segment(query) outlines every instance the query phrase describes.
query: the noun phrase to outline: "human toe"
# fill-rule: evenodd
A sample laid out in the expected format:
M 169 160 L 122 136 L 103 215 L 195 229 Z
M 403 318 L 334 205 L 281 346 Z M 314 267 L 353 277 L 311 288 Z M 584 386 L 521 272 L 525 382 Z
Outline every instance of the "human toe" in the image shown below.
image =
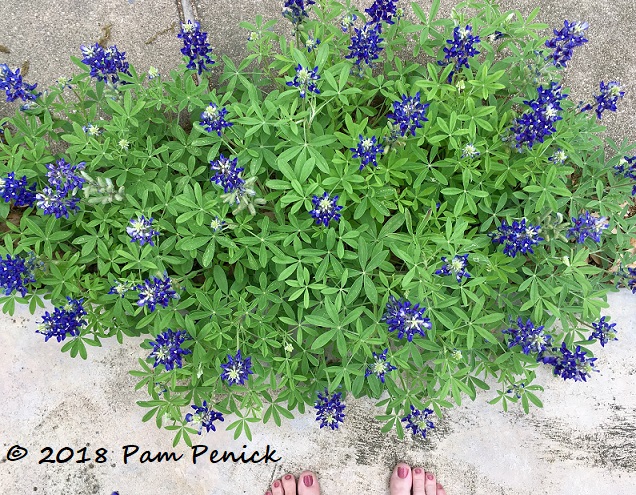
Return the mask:
M 280 479 L 276 479 L 272 484 L 270 490 L 271 488 L 272 495 L 283 495 L 285 494 L 282 483 Z
M 412 491 L 413 495 L 429 495 L 429 492 L 425 491 L 425 473 L 424 469 L 420 467 L 413 468 L 413 483 L 412 481 L 413 490 Z
M 308 471 L 304 471 L 299 475 L 297 487 L 298 495 L 319 495 L 320 489 L 317 477 L 314 472 Z
M 436 486 L 437 492 L 436 490 L 436 495 L 447 495 L 445 490 L 442 485 L 438 482 L 437 482 Z
M 430 472 L 425 472 L 425 495 L 437 495 L 437 481 L 434 474 Z
M 412 475 L 410 465 L 403 463 L 398 463 L 394 469 L 390 481 L 390 495 L 410 495 L 412 483 Z
M 281 479 L 282 484 L 284 493 L 284 495 L 296 495 L 297 492 L 296 487 L 296 481 L 293 475 L 289 474 L 285 474 Z

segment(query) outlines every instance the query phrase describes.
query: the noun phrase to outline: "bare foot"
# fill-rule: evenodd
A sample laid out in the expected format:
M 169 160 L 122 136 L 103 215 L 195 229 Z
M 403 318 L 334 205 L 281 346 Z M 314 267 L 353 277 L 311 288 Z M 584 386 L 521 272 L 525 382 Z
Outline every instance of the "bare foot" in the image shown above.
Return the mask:
M 316 475 L 310 471 L 304 471 L 299 475 L 298 482 L 292 474 L 286 474 L 273 482 L 271 488 L 267 491 L 265 495 L 319 495 L 320 489 Z
M 411 469 L 409 465 L 404 463 L 399 463 L 394 469 L 390 481 L 390 495 L 447 495 L 441 484 L 436 481 L 435 475 L 429 472 L 425 472 L 423 468 L 419 467 Z

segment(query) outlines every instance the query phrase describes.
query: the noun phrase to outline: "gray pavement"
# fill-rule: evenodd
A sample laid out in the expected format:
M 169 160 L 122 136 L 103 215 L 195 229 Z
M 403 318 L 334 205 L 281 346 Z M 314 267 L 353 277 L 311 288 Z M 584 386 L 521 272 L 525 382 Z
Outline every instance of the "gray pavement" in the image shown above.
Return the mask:
M 490 393 L 481 394 L 476 401 L 450 411 L 427 442 L 415 442 L 381 434 L 373 415 L 379 413 L 370 401 L 348 401 L 348 420 L 339 432 L 318 430 L 310 412 L 278 428 L 272 425 L 254 425 L 254 441 L 234 440 L 224 429 L 199 440 L 218 450 L 263 450 L 268 443 L 283 458 L 278 464 L 193 464 L 185 461 L 166 464 L 122 464 L 120 447 L 129 443 L 154 452 L 171 450 L 172 435 L 140 420 L 144 411 L 134 403 L 148 396 L 134 390 L 135 380 L 127 374 L 146 353 L 130 338 L 122 347 L 108 340 L 102 349 L 92 349 L 88 361 L 73 360 L 59 352 L 59 345 L 33 333 L 40 314 L 31 317 L 23 307 L 13 318 L 0 313 L 0 395 L 3 399 L 0 427 L 0 493 L 10 495 L 110 494 L 117 489 L 121 495 L 208 495 L 261 494 L 275 477 L 307 468 L 318 471 L 325 495 L 352 493 L 385 494 L 389 471 L 399 459 L 434 470 L 450 495 L 512 494 L 517 495 L 604 493 L 631 495 L 636 485 L 636 444 L 634 440 L 636 370 L 631 349 L 636 343 L 636 296 L 625 290 L 611 296 L 608 312 L 620 330 L 619 340 L 598 351 L 600 373 L 587 383 L 567 383 L 540 372 L 538 382 L 545 385 L 544 408 L 527 416 L 517 410 L 505 414 L 487 403 Z M 152 0 L 103 0 L 99 2 L 81 2 L 77 0 L 5 1 L 0 2 L 0 42 L 10 53 L 0 52 L 0 60 L 14 67 L 29 63 L 28 81 L 48 85 L 61 76 L 77 71 L 68 56 L 79 56 L 79 44 L 93 43 L 110 31 L 110 39 L 141 72 L 154 65 L 164 74 L 180 62 L 178 24 L 189 11 L 175 2 Z M 636 41 L 630 34 L 636 21 L 636 6 L 632 0 L 597 1 L 593 0 L 504 0 L 501 9 L 517 8 L 524 17 L 538 4 L 543 8 L 536 20 L 557 28 L 565 19 L 589 21 L 589 43 L 577 50 L 566 76 L 575 101 L 597 92 L 599 80 L 619 79 L 628 91 L 616 114 L 607 112 L 603 120 L 612 139 L 635 141 L 636 79 Z M 244 55 L 246 32 L 236 26 L 240 20 L 252 21 L 258 12 L 266 19 L 279 18 L 282 0 L 198 0 L 191 9 L 208 33 L 216 54 L 225 53 L 236 61 Z M 109 460 L 103 464 L 37 464 L 42 447 L 107 448 Z M 29 448 L 30 455 L 20 462 L 7 462 L 2 455 L 16 442 Z M 443 0 L 439 16 L 448 16 L 455 1 Z M 15 105 L 0 103 L 0 117 L 14 111 Z M 355 0 L 361 10 L 371 3 Z M 426 12 L 431 1 L 418 2 Z M 185 454 L 188 449 L 180 445 L 174 451 Z

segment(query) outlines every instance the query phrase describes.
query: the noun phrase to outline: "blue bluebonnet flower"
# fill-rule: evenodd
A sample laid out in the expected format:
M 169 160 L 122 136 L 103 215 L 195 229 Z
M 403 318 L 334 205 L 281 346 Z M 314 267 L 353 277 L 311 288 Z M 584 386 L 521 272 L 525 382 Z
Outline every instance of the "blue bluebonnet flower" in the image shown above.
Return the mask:
M 357 19 L 357 15 L 355 14 L 344 14 L 341 18 L 340 27 L 341 25 L 341 30 L 346 33 L 349 29 L 350 27 L 354 26 L 355 22 Z
M 172 282 L 165 272 L 164 273 L 165 280 L 154 276 L 153 281 L 146 279 L 143 284 L 136 285 L 135 289 L 139 291 L 137 306 L 147 306 L 151 312 L 155 311 L 157 303 L 165 308 L 168 306 L 170 299 L 177 299 L 179 298 L 172 286 Z
M 225 107 L 219 110 L 216 104 L 210 103 L 200 115 L 200 125 L 208 132 L 217 132 L 218 136 L 221 137 L 221 133 L 224 128 L 232 126 L 233 123 L 226 122 L 224 118 L 227 113 L 227 109 Z
M 413 435 L 418 436 L 420 435 L 426 439 L 427 431 L 435 428 L 434 424 L 429 417 L 433 414 L 433 410 L 427 408 L 423 410 L 419 410 L 412 405 L 410 407 L 411 412 L 408 415 L 401 419 L 401 421 L 406 423 L 405 426 L 406 430 L 411 429 Z
M 613 327 L 615 327 L 616 323 L 608 324 L 605 320 L 607 316 L 603 316 L 597 323 L 591 323 L 594 329 L 593 333 L 589 336 L 588 340 L 598 339 L 601 345 L 603 346 L 610 341 L 619 340 L 616 338 L 617 330 Z
M 383 48 L 379 46 L 383 39 L 379 37 L 380 32 L 380 24 L 372 25 L 366 24 L 361 28 L 354 28 L 355 33 L 351 38 L 351 45 L 348 47 L 351 52 L 344 57 L 349 59 L 356 58 L 355 63 L 359 69 L 359 76 L 362 77 L 364 68 L 367 66 L 372 67 L 373 61 L 379 58 L 379 54 Z
M 321 40 L 318 38 L 314 38 L 310 35 L 305 43 L 305 46 L 308 51 L 309 54 L 313 49 L 314 51 L 319 44 L 320 46 Z
M 28 186 L 26 175 L 17 181 L 15 178 L 15 172 L 10 172 L 5 179 L 0 178 L 0 192 L 5 202 L 9 202 L 13 200 L 15 206 L 25 207 L 23 206 L 32 207 L 34 204 L 36 199 L 36 195 L 35 191 L 38 184 L 34 183 L 30 186 Z
M 335 393 L 330 396 L 326 387 L 323 394 L 317 393 L 318 398 L 315 403 L 314 406 L 316 410 L 316 421 L 320 421 L 320 428 L 329 427 L 333 430 L 338 428 L 340 423 L 344 423 L 345 416 L 344 411 L 346 406 L 341 400 L 342 393 Z
M 472 143 L 467 143 L 464 147 L 462 151 L 462 158 L 468 157 L 472 159 L 477 157 L 481 154 L 480 153 L 477 149 Z
M 365 378 L 373 374 L 377 376 L 381 381 L 383 383 L 385 383 L 385 374 L 393 370 L 396 370 L 397 368 L 387 361 L 387 355 L 388 349 L 385 349 L 381 354 L 377 354 L 373 352 L 374 359 L 375 359 L 374 363 L 368 365 L 367 369 L 365 373 Z
M 308 15 L 306 8 L 316 3 L 314 0 L 285 0 L 284 8 L 281 15 L 286 18 L 294 25 L 297 30 L 299 26 Z
M 151 226 L 154 220 L 152 217 L 147 219 L 143 215 L 139 218 L 130 220 L 131 225 L 126 229 L 128 234 L 131 238 L 131 242 L 139 242 L 140 246 L 142 246 L 147 243 L 155 247 L 153 236 L 157 236 L 161 234 Z
M 479 54 L 474 45 L 480 42 L 480 37 L 472 35 L 472 27 L 468 25 L 464 28 L 456 26 L 453 31 L 453 39 L 446 42 L 451 46 L 444 47 L 445 57 L 445 61 L 438 61 L 438 65 L 445 66 L 452 62 L 456 64 L 446 80 L 449 84 L 452 80 L 453 74 L 463 67 L 469 68 L 468 58 Z
M 600 371 L 594 368 L 595 364 L 596 358 L 591 358 L 586 356 L 586 351 L 581 350 L 580 346 L 577 346 L 575 351 L 573 352 L 568 349 L 564 341 L 560 348 L 553 348 L 538 359 L 545 364 L 550 364 L 554 366 L 554 375 L 561 376 L 564 380 L 571 379 L 575 381 L 584 381 L 591 376 L 591 371 Z
M 331 220 L 338 221 L 342 215 L 338 212 L 344 207 L 336 205 L 339 196 L 329 197 L 331 196 L 325 191 L 322 197 L 314 195 L 311 202 L 314 204 L 314 209 L 310 210 L 310 215 L 316 220 L 316 224 L 320 226 L 321 222 L 325 227 L 328 227 Z
M 387 322 L 389 332 L 398 331 L 397 337 L 401 339 L 406 335 L 408 341 L 412 342 L 414 334 L 418 334 L 424 337 L 426 336 L 425 329 L 432 329 L 432 324 L 430 319 L 424 316 L 425 307 L 420 307 L 419 303 L 413 306 L 410 301 L 398 301 L 395 297 L 391 295 L 387 303 L 386 310 L 381 320 Z
M 108 294 L 115 294 L 120 296 L 123 298 L 128 291 L 135 288 L 135 284 L 129 281 L 123 281 L 116 280 L 114 286 L 109 290 Z
M 577 242 L 582 244 L 588 236 L 596 242 L 600 242 L 600 237 L 603 230 L 608 228 L 608 222 L 606 217 L 597 217 L 591 216 L 587 210 L 585 213 L 580 215 L 578 218 L 572 217 L 573 227 L 570 228 L 567 233 L 567 237 L 578 237 Z
M 191 405 L 192 409 L 194 409 L 194 413 L 190 413 L 186 414 L 185 419 L 187 423 L 199 424 L 198 433 L 200 436 L 204 427 L 208 433 L 210 430 L 217 431 L 213 421 L 224 421 L 223 414 L 212 409 L 212 407 L 207 405 L 207 401 L 203 401 L 202 406 Z
M 506 36 L 506 34 L 498 30 L 493 33 L 487 36 L 487 41 L 489 41 L 491 43 Z
M 349 148 L 353 153 L 353 158 L 361 158 L 360 170 L 370 163 L 377 167 L 377 154 L 383 152 L 383 147 L 376 144 L 376 137 L 366 138 L 359 134 L 359 142 L 357 148 Z
M 549 156 L 549 161 L 555 164 L 563 164 L 568 157 L 563 150 L 559 148 L 550 158 Z
M 64 306 L 55 308 L 52 316 L 47 310 L 43 318 L 43 322 L 37 325 L 36 333 L 42 333 L 45 337 L 45 342 L 54 336 L 59 343 L 68 336 L 75 337 L 80 336 L 81 328 L 88 323 L 81 317 L 87 314 L 83 307 L 84 298 L 77 300 L 73 299 L 67 295 L 67 302 Z
M 542 353 L 548 349 L 552 341 L 552 335 L 544 333 L 544 326 L 535 326 L 529 318 L 524 325 L 522 318 L 518 317 L 516 326 L 503 330 L 502 333 L 509 335 L 511 338 L 508 343 L 509 348 L 519 345 L 522 349 L 523 353 L 527 355 L 531 353 Z
M 631 290 L 633 294 L 636 294 L 636 268 L 627 267 L 626 271 L 621 268 L 619 275 L 621 276 L 621 280 L 624 284 L 626 278 L 627 280 L 626 284 L 627 288 Z
M 568 96 L 561 93 L 561 86 L 554 82 L 552 82 L 550 87 L 544 89 L 543 86 L 539 86 L 538 91 L 539 97 L 535 100 L 524 100 L 524 104 L 529 105 L 531 110 L 525 112 L 522 116 L 515 120 L 515 125 L 510 130 L 515 133 L 516 147 L 521 148 L 523 144 L 527 144 L 528 148 L 532 148 L 536 141 L 543 142 L 545 137 L 556 132 L 555 123 L 563 118 L 557 113 L 562 110 L 559 102 Z
M 149 342 L 153 349 L 148 358 L 155 358 L 154 368 L 161 364 L 165 367 L 166 371 L 170 371 L 175 368 L 182 368 L 182 356 L 193 353 L 190 349 L 183 349 L 181 346 L 189 337 L 186 331 L 180 331 L 175 332 L 171 329 L 168 329 L 155 337 L 156 340 Z
M 455 255 L 449 264 L 446 257 L 441 258 L 444 263 L 441 269 L 436 270 L 435 273 L 436 274 L 444 276 L 451 275 L 455 275 L 457 282 L 460 283 L 462 282 L 462 277 L 470 278 L 472 276 L 466 270 L 468 254 L 463 255 Z
M 237 162 L 238 158 L 231 159 L 227 158 L 221 153 L 219 159 L 214 161 L 210 161 L 211 169 L 217 173 L 209 180 L 223 187 L 225 194 L 236 189 L 245 184 L 245 180 L 240 176 L 244 169 L 243 167 L 237 167 Z
M 618 165 L 614 166 L 616 176 L 621 174 L 626 178 L 630 178 L 636 180 L 636 155 L 631 157 L 625 156 L 621 158 Z
M 177 37 L 183 40 L 184 45 L 180 52 L 184 55 L 188 57 L 187 68 L 191 70 L 196 70 L 200 76 L 205 71 L 210 70 L 215 61 L 211 57 L 211 47 L 207 41 L 207 33 L 200 30 L 200 24 L 196 20 L 193 24 L 189 19 L 186 24 L 181 24 L 181 30 Z
M 307 90 L 316 94 L 320 94 L 320 91 L 313 81 L 320 79 L 320 77 L 317 73 L 318 68 L 317 66 L 312 70 L 305 68 L 300 64 L 298 64 L 295 75 L 293 80 L 286 83 L 287 86 L 291 86 L 298 87 L 300 91 L 300 97 L 305 98 Z
M 396 6 L 397 0 L 374 0 L 374 2 L 370 8 L 365 9 L 365 11 L 370 17 L 366 24 L 376 24 L 378 27 L 378 32 L 381 32 L 381 26 L 382 20 L 388 24 L 394 24 L 393 18 L 396 16 Z
M 393 113 L 388 114 L 387 118 L 394 121 L 395 126 L 399 126 L 402 137 L 409 131 L 414 137 L 416 128 L 422 128 L 422 123 L 428 121 L 425 114 L 430 103 L 422 104 L 420 100 L 420 94 L 419 90 L 413 98 L 406 95 L 402 95 L 402 101 L 393 102 Z
M 222 230 L 227 226 L 227 222 L 221 219 L 220 217 L 216 216 L 212 221 L 210 225 L 210 227 L 214 233 L 218 232 Z
M 80 198 L 76 197 L 69 197 L 65 194 L 61 194 L 49 187 L 44 187 L 42 191 L 36 194 L 37 206 L 42 209 L 44 214 L 54 214 L 57 219 L 61 218 L 63 216 L 68 219 L 70 212 L 77 211 L 80 209 L 78 205 Z
M 76 174 L 85 168 L 85 162 L 81 162 L 75 165 L 68 164 L 63 158 L 58 160 L 55 164 L 46 164 L 48 181 L 51 187 L 55 187 L 58 193 L 65 196 L 69 194 L 73 195 L 82 188 L 86 180 Z
M 21 297 L 26 297 L 28 290 L 24 284 L 35 283 L 36 280 L 34 272 L 36 268 L 41 268 L 41 264 L 38 263 L 34 253 L 31 253 L 28 259 L 18 255 L 13 256 L 7 253 L 5 260 L 0 255 L 0 287 L 5 290 L 5 295 L 11 295 L 14 290 L 21 293 Z
M 555 66 L 564 68 L 568 65 L 566 63 L 572 58 L 573 48 L 582 45 L 588 41 L 585 37 L 586 31 L 589 26 L 588 22 L 579 22 L 569 23 L 565 19 L 564 27 L 559 30 L 554 30 L 555 37 L 545 42 L 545 46 L 555 50 L 544 60 L 552 60 Z
M 515 221 L 509 226 L 504 219 L 496 232 L 492 232 L 488 234 L 492 239 L 492 243 L 504 244 L 504 254 L 514 258 L 519 251 L 521 254 L 534 253 L 532 247 L 545 239 L 539 236 L 541 227 L 526 223 L 525 217 L 521 222 Z
M 224 364 L 221 364 L 222 373 L 221 374 L 221 379 L 225 381 L 230 385 L 236 385 L 234 384 L 243 385 L 247 381 L 250 374 L 254 374 L 251 368 L 251 357 L 242 358 L 240 349 L 238 350 L 235 357 L 227 354 L 228 362 Z
M 510 389 L 506 390 L 506 394 L 513 394 L 516 399 L 520 399 L 525 388 L 525 383 L 521 383 L 517 384 L 513 384 Z
M 41 93 L 35 93 L 36 84 L 31 85 L 23 82 L 22 76 L 20 74 L 20 69 L 16 69 L 15 72 L 11 71 L 7 64 L 0 64 L 0 91 L 5 91 L 7 102 L 11 102 L 18 98 L 25 102 L 30 101 L 35 101 Z
M 606 86 L 603 80 L 600 83 L 600 94 L 594 96 L 596 102 L 593 104 L 587 104 L 581 108 L 581 112 L 588 111 L 595 107 L 597 108 L 595 110 L 599 121 L 602 117 L 602 113 L 606 110 L 616 112 L 617 108 L 616 104 L 619 98 L 624 98 L 625 92 L 621 90 L 621 86 L 619 82 L 615 81 L 609 82 Z
M 119 81 L 119 72 L 130 75 L 128 62 L 125 59 L 125 52 L 119 52 L 115 45 L 105 49 L 97 43 L 92 46 L 87 46 L 81 45 L 80 49 L 84 57 L 81 62 L 90 67 L 90 76 L 97 78 L 98 81 L 109 81 L 109 76 L 111 84 L 116 85 Z
M 150 66 L 148 72 L 148 79 L 152 80 L 153 79 L 158 78 L 160 75 L 159 70 L 153 66 Z

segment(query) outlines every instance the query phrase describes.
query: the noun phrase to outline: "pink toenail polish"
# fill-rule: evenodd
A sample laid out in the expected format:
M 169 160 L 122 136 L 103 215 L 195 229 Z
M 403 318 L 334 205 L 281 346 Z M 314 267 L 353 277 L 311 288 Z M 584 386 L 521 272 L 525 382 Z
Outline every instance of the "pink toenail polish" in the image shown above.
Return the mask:
M 309 487 L 313 485 L 313 478 L 311 475 L 307 475 L 303 477 L 303 481 L 305 485 L 305 486 Z
M 419 468 L 415 468 L 417 469 L 414 469 L 414 473 L 419 474 L 423 471 Z
M 436 487 L 439 489 L 443 488 L 441 484 L 439 482 L 438 484 L 437 482 Z
M 433 480 L 434 478 L 433 474 L 429 473 L 425 476 L 430 480 Z
M 285 479 L 288 480 L 292 479 L 292 475 L 287 475 L 286 474 Z
M 271 495 L 273 494 L 269 491 L 267 491 L 265 495 Z
M 398 476 L 403 479 L 407 477 L 408 473 L 407 469 L 403 467 L 398 467 Z
M 280 482 L 279 481 L 275 481 L 273 485 L 274 487 L 278 488 L 280 486 Z

